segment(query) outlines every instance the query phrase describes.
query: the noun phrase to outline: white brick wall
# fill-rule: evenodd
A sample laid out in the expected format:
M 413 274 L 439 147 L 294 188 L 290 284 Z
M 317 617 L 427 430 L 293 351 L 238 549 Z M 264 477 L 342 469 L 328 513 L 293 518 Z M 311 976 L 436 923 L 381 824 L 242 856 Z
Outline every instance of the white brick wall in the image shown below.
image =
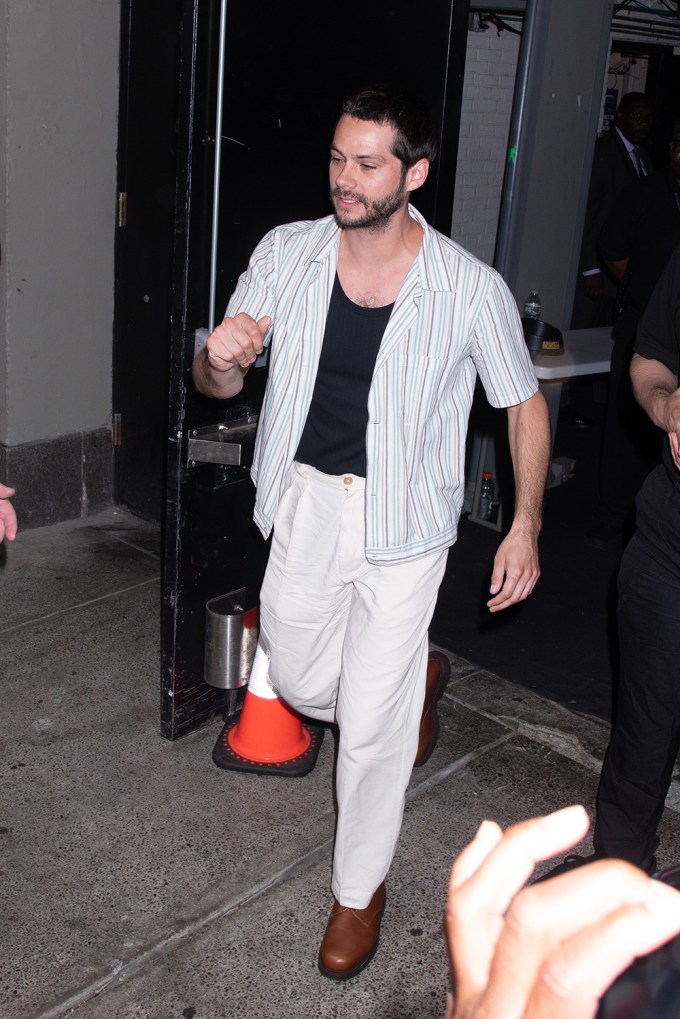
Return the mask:
M 451 235 L 461 245 L 488 263 L 493 261 L 516 70 L 520 37 L 505 31 L 499 36 L 493 27 L 485 32 L 468 34 L 456 183 Z

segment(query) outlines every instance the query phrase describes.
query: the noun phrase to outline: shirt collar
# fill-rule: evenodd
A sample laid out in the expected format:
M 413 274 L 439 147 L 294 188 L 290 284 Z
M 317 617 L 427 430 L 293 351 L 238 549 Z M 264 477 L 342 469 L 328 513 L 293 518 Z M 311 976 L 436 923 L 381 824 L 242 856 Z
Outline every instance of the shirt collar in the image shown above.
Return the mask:
M 637 146 L 633 143 L 628 140 L 619 129 L 617 126 L 615 129 L 630 155 L 634 150 Z
M 414 270 L 418 273 L 424 289 L 434 291 L 448 291 L 455 290 L 454 279 L 448 260 L 444 255 L 440 242 L 443 238 L 429 225 L 423 216 L 413 205 L 408 204 L 409 215 L 423 227 L 423 238 L 420 251 L 409 274 Z M 333 215 L 318 221 L 319 232 L 310 248 L 306 263 L 321 262 L 336 253 L 341 231 Z

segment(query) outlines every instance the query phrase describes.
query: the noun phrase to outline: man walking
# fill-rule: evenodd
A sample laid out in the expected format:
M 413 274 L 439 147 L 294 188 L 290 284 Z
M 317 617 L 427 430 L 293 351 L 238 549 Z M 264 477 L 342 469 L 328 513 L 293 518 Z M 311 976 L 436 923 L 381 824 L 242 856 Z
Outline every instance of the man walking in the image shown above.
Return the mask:
M 338 808 L 332 886 L 335 901 L 321 947 L 319 970 L 335 980 L 357 974 L 375 954 L 385 900 L 385 878 L 396 846 L 410 773 L 419 753 L 419 731 L 431 724 L 437 675 L 426 677 L 427 632 L 463 502 L 465 433 L 477 374 L 492 405 L 508 407 L 510 444 L 516 481 L 516 517 L 495 558 L 488 605 L 493 613 L 528 597 L 539 576 L 537 541 L 548 460 L 549 426 L 514 303 L 499 275 L 428 226 L 407 199 L 425 181 L 436 147 L 430 122 L 418 102 L 383 88 L 361 92 L 344 103 L 331 146 L 329 178 L 334 215 L 314 222 L 293 223 L 271 231 L 257 247 L 220 323 L 194 362 L 195 385 L 207 395 L 223 398 L 239 393 L 245 372 L 271 340 L 270 372 L 258 428 L 252 475 L 258 487 L 254 521 L 273 541 L 260 601 L 261 645 L 269 659 L 269 679 L 279 695 L 303 714 L 340 727 L 336 785 Z

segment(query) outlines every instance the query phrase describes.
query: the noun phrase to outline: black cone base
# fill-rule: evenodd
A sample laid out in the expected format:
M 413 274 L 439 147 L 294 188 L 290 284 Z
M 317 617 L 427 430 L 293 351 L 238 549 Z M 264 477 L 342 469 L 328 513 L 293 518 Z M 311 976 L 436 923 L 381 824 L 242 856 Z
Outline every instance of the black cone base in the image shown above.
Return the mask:
M 228 770 L 234 770 L 266 775 L 277 775 L 285 777 L 301 777 L 307 774 L 314 768 L 323 739 L 325 730 L 323 726 L 316 726 L 303 722 L 303 727 L 310 737 L 310 743 L 306 750 L 296 757 L 277 763 L 267 761 L 261 762 L 243 757 L 234 751 L 228 741 L 228 735 L 238 722 L 237 718 L 228 722 L 224 727 L 213 749 L 212 758 L 216 766 Z

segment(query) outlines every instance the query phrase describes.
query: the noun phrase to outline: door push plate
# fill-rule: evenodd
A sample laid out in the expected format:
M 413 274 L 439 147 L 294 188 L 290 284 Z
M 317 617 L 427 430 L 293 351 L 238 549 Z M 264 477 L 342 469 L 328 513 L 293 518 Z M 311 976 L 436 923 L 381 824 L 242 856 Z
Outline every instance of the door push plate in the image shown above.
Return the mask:
M 239 419 L 192 430 L 188 440 L 187 465 L 194 466 L 198 463 L 210 463 L 235 466 L 248 466 L 252 464 L 257 424 L 257 415 L 247 418 Z

